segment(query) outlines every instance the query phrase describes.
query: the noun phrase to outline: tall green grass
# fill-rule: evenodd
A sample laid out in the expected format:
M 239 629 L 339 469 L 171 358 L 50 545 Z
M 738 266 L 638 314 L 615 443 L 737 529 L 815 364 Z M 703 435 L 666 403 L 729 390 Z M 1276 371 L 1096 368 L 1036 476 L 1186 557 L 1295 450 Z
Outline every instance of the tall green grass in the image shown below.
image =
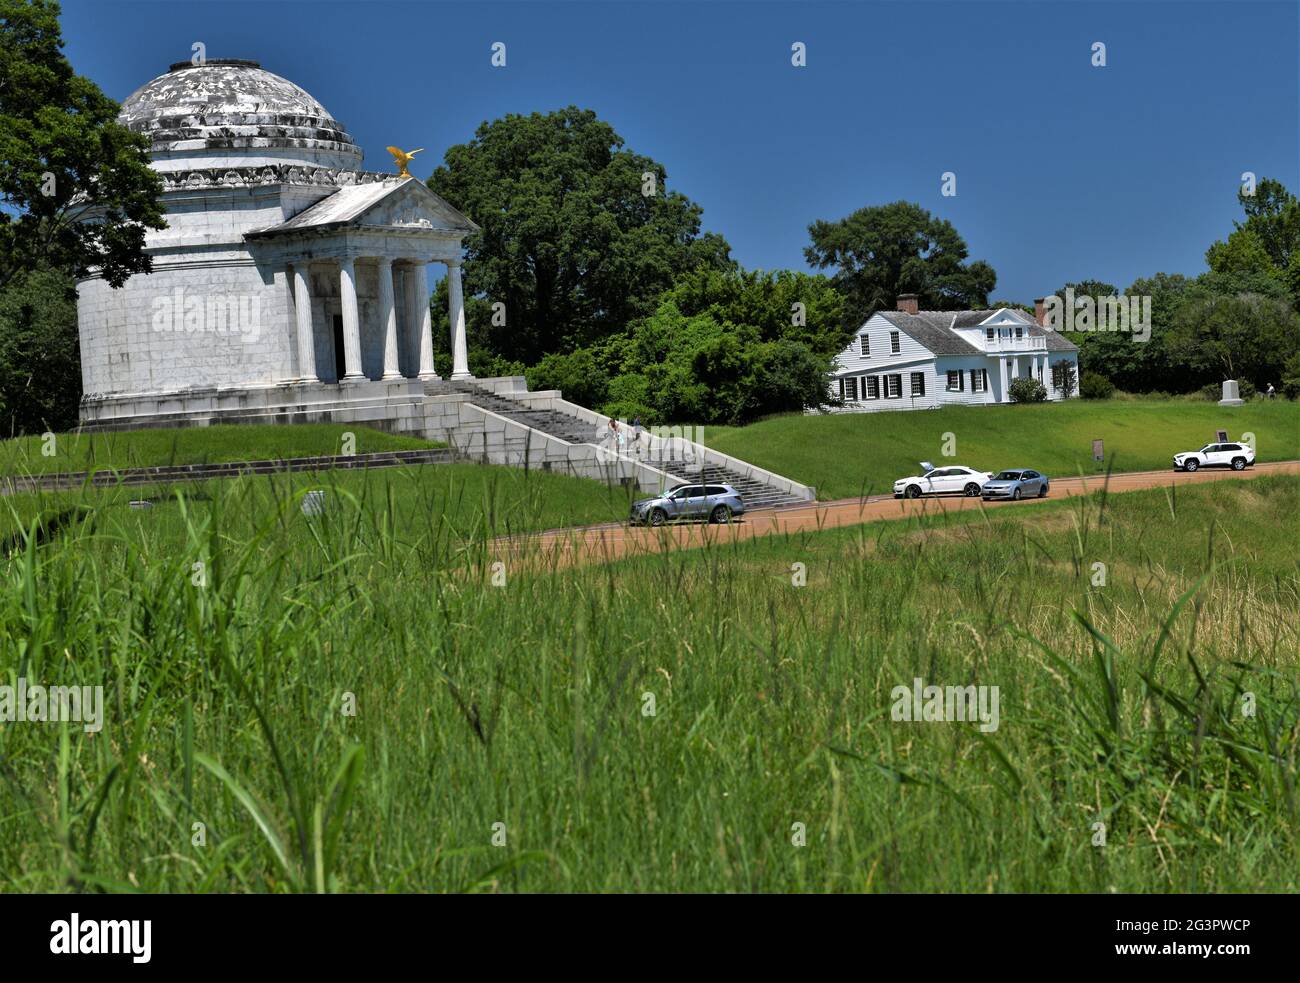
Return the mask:
M 943 515 L 565 569 L 491 541 L 502 525 L 407 520 L 395 499 L 338 492 L 324 516 L 305 518 L 288 492 L 253 513 L 238 482 L 213 486 L 207 502 L 178 501 L 174 524 L 99 519 L 21 533 L 0 567 L 0 674 L 46 683 L 104 684 L 108 711 L 104 731 L 35 723 L 0 725 L 0 883 L 8 890 L 292 891 L 755 891 L 1241 891 L 1297 888 L 1296 778 L 1300 576 L 1280 537 L 1296 532 L 1297 481 L 1275 477 L 1026 508 Z M 999 685 L 1002 726 L 988 735 L 967 724 L 892 721 L 890 689 L 918 677 L 938 685 Z M 794 564 L 804 564 L 807 586 L 793 585 Z

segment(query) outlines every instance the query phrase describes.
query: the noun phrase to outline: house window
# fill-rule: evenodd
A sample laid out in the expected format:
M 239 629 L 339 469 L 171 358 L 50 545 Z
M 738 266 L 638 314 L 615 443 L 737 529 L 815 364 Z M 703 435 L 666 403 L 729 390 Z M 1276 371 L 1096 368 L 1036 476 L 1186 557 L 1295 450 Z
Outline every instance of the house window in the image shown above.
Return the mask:
M 864 392 L 864 398 L 872 400 L 878 399 L 880 395 L 879 388 L 879 379 L 875 376 L 868 376 L 863 378 Z
M 991 328 L 986 328 L 986 340 L 990 342 L 994 340 L 995 336 L 995 329 Z
M 891 331 L 890 334 L 891 354 L 900 354 L 900 337 L 898 331 Z
M 856 401 L 858 398 L 857 378 L 853 377 L 849 377 L 845 380 L 846 388 L 846 399 L 850 401 Z
M 1023 328 L 1018 326 L 1015 329 L 1015 337 L 1017 340 L 1021 340 L 1023 336 Z
M 947 391 L 960 391 L 961 387 L 961 378 L 962 374 L 960 370 L 951 370 L 947 372 Z
M 887 381 L 887 394 L 888 398 L 901 398 L 901 374 L 892 374 L 885 377 Z
M 971 369 L 971 384 L 972 392 L 983 392 L 986 387 L 986 370 L 982 369 Z
M 911 393 L 912 397 L 923 397 L 925 394 L 924 373 L 920 372 L 913 372 L 911 375 Z
M 868 335 L 865 334 L 860 337 L 860 353 L 861 357 L 866 358 L 870 357 L 870 341 Z

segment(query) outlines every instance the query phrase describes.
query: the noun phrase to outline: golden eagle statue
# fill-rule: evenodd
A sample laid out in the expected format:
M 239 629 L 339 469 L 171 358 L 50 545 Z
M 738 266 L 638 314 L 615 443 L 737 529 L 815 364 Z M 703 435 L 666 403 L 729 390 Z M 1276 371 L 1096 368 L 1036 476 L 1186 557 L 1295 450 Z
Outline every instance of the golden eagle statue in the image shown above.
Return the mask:
M 395 146 L 390 146 L 386 148 L 392 155 L 399 170 L 399 176 L 404 177 L 411 177 L 407 169 L 409 162 L 413 159 L 414 155 L 420 153 L 424 148 L 417 149 L 408 153 L 403 151 Z

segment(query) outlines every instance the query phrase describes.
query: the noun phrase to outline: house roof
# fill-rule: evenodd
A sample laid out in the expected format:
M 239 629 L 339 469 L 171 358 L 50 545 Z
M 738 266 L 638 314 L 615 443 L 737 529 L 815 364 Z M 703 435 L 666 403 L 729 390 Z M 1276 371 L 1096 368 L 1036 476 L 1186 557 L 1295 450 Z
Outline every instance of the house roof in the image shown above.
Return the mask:
M 920 312 L 914 315 L 896 311 L 882 311 L 878 313 L 900 330 L 934 354 L 950 355 L 983 354 L 980 350 L 952 331 L 953 312 Z
M 954 329 L 976 327 L 998 313 L 997 309 L 956 311 L 921 311 L 914 315 L 899 311 L 881 311 L 877 313 L 935 355 L 948 355 L 985 354 L 983 350 L 976 347 L 960 336 Z M 1076 351 L 1077 347 L 1055 331 L 1040 326 L 1029 316 L 1020 311 L 1008 308 L 1009 312 L 1023 320 L 1026 332 L 1032 337 L 1045 337 L 1047 349 L 1053 351 Z

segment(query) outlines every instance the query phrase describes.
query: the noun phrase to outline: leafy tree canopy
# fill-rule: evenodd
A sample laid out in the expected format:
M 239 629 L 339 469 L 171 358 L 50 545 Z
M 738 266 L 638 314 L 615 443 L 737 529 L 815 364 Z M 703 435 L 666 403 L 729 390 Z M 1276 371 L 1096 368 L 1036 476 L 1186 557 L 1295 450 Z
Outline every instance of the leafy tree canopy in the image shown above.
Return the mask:
M 77 424 L 81 387 L 75 287 L 72 278 L 61 271 L 44 269 L 20 273 L 0 290 L 0 436 L 69 430 Z
M 58 4 L 49 0 L 0 0 L 0 171 L 0 287 L 10 283 L 19 272 L 47 268 L 65 269 L 78 276 L 97 266 L 111 285 L 120 286 L 130 275 L 151 270 L 150 258 L 143 252 L 146 229 L 166 227 L 158 197 L 162 190 L 161 178 L 149 167 L 148 141 L 115 122 L 119 107 L 91 81 L 76 74 L 63 54 Z
M 467 293 L 505 304 L 505 324 L 481 323 L 475 327 L 495 353 L 532 364 L 547 353 L 571 351 L 624 329 L 632 319 L 652 313 L 658 297 L 680 274 L 699 265 L 730 268 L 729 246 L 719 234 L 701 233 L 701 208 L 679 192 L 668 190 L 664 165 L 625 148 L 623 139 L 593 112 L 572 107 L 546 114 L 512 115 L 480 125 L 472 141 L 448 149 L 444 162 L 427 181 L 430 188 L 467 213 L 483 230 L 468 238 L 464 277 Z
M 1251 279 L 1251 287 L 1258 291 L 1275 294 L 1263 281 L 1272 280 L 1289 293 L 1293 305 L 1300 309 L 1300 201 L 1279 181 L 1265 177 L 1258 182 L 1253 195 L 1247 195 L 1244 188 L 1238 191 L 1238 200 L 1245 214 L 1245 220 L 1234 222 L 1235 228 L 1226 241 L 1217 241 L 1207 250 L 1206 259 L 1212 273 Z
M 682 276 L 663 296 L 652 315 L 634 321 L 627 332 L 609 337 L 591 348 L 546 357 L 527 372 L 531 388 L 559 388 L 576 401 L 602 406 L 606 413 L 628 419 L 639 414 L 645 423 L 745 423 L 759 416 L 819 405 L 825 398 L 825 375 L 831 357 L 843 348 L 842 299 L 826 277 L 800 273 L 697 269 Z
M 1244 293 L 1223 295 L 1203 289 L 1195 292 L 1175 313 L 1167 344 L 1172 359 L 1187 370 L 1185 380 L 1194 388 L 1209 382 L 1236 379 L 1253 382 L 1259 389 L 1282 377 L 1286 363 L 1295 354 L 1300 336 L 1300 319 L 1285 299 Z
M 834 268 L 834 282 L 846 299 L 847 327 L 858 327 L 876 310 L 894 308 L 898 294 L 917 293 L 922 309 L 949 310 L 985 307 L 996 280 L 995 270 L 985 261 L 968 261 L 967 245 L 950 221 L 936 218 L 917 204 L 899 200 L 888 205 L 865 207 L 838 221 L 815 221 L 808 227 L 812 244 L 805 249 L 806 260 L 817 269 Z
M 848 342 L 849 333 L 842 328 L 844 301 L 831 280 L 824 276 L 788 271 L 775 272 L 732 270 L 702 267 L 680 277 L 660 298 L 660 306 L 669 301 L 688 317 L 706 313 L 720 322 L 753 327 L 762 341 L 786 340 L 805 344 L 813 351 L 828 357 L 838 354 Z

